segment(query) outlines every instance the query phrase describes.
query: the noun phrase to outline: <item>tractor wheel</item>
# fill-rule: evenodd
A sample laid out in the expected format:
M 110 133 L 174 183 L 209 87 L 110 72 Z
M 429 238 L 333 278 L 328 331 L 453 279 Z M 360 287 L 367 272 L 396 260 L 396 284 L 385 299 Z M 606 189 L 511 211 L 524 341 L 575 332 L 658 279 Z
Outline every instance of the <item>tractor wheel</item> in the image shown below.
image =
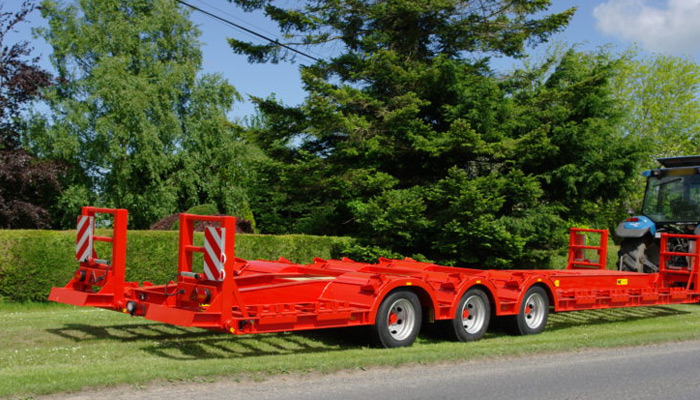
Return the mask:
M 622 241 L 620 247 L 618 254 L 619 257 L 618 264 L 620 271 L 645 272 L 654 272 L 654 270 L 658 271 L 658 260 L 655 260 L 654 257 L 649 257 L 647 253 L 651 250 L 647 238 L 643 237 L 644 238 L 627 238 Z
M 372 327 L 372 332 L 375 344 L 386 348 L 403 347 L 412 345 L 418 334 L 421 326 L 422 314 L 421 304 L 417 295 L 409 290 L 396 290 L 388 295 L 382 302 L 377 313 L 375 323 Z
M 449 339 L 462 342 L 475 341 L 481 339 L 487 331 L 491 315 L 490 303 L 488 297 L 483 290 L 476 288 L 472 288 L 465 293 L 460 300 L 457 307 L 456 313 L 453 319 L 445 321 L 441 321 L 443 332 Z

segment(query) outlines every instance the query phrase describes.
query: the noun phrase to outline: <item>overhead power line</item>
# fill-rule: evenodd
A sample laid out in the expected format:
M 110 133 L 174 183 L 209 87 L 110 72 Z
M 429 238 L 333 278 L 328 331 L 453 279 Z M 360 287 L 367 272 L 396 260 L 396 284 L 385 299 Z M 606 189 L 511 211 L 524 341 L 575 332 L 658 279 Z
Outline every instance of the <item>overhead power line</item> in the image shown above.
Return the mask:
M 175 0 L 179 3 L 192 9 L 200 12 L 243 31 L 265 40 L 269 42 L 284 48 L 300 55 L 308 58 L 314 61 L 320 61 L 319 59 L 301 51 L 284 44 L 274 39 L 259 33 L 226 19 L 197 7 L 182 0 Z
M 252 29 L 258 32 L 280 40 L 276 33 L 258 25 L 253 24 L 249 19 L 244 19 L 239 17 L 234 14 L 215 6 L 211 4 L 211 0 L 184 0 L 200 7 L 204 7 L 211 12 L 217 14 L 223 18 L 228 18 Z

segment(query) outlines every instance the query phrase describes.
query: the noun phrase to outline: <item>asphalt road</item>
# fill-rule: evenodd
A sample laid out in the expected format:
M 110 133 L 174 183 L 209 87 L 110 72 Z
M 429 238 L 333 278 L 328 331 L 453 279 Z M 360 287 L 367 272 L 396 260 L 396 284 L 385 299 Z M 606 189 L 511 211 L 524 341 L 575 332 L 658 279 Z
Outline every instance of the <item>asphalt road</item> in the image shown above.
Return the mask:
M 510 400 L 549 399 L 700 399 L 700 341 L 692 341 L 621 349 L 593 350 L 571 353 L 496 359 L 448 364 L 374 368 L 363 371 L 353 371 L 324 375 L 319 374 L 277 377 L 261 382 L 222 380 L 212 383 L 155 385 L 140 389 L 126 387 L 57 396 L 51 398 L 86 399 L 102 398 L 190 400 L 195 399 L 302 400 L 355 399 L 369 400 L 382 399 L 402 400 L 409 399 L 506 399 Z

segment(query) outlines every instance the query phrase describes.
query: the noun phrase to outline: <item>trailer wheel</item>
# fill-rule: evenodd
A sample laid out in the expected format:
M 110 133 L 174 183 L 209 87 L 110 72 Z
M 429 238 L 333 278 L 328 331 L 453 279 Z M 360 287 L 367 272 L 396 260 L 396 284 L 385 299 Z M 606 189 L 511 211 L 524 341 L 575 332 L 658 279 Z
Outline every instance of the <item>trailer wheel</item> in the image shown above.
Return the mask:
M 452 320 L 443 322 L 443 331 L 448 338 L 462 342 L 476 341 L 482 338 L 488 329 L 491 313 L 491 309 L 488 297 L 483 290 L 476 288 L 472 288 L 463 295 L 458 304 L 455 316 Z
M 415 293 L 407 290 L 398 290 L 389 294 L 382 302 L 378 310 L 375 323 L 372 328 L 374 338 L 377 345 L 389 348 L 409 346 L 414 342 L 419 332 L 422 318 L 420 301 Z
M 519 313 L 515 316 L 511 326 L 513 333 L 521 335 L 528 335 L 541 333 L 545 328 L 548 319 L 549 309 L 549 299 L 545 290 L 539 286 L 533 286 L 526 292 L 521 305 Z

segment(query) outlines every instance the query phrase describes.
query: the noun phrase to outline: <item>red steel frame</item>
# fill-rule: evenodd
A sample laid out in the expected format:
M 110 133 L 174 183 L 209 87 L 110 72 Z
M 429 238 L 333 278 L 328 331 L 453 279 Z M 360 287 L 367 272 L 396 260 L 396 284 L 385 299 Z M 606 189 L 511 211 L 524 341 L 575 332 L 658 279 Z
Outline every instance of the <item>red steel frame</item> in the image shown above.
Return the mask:
M 53 288 L 48 300 L 79 306 L 90 306 L 116 309 L 120 309 L 125 306 L 124 295 L 127 284 L 125 283 L 127 230 L 128 211 L 124 209 L 110 209 L 91 207 L 82 207 L 81 216 L 93 217 L 93 221 L 96 214 L 112 214 L 113 235 L 109 237 L 94 235 L 93 240 L 111 244 L 111 256 L 110 260 L 99 259 L 93 247 L 92 256 L 85 261 L 79 263 L 79 267 L 71 281 L 65 286 L 61 288 Z
M 459 301 L 467 290 L 477 287 L 486 292 L 496 316 L 514 315 L 518 313 L 525 294 L 533 285 L 540 285 L 546 292 L 554 311 L 565 311 L 699 302 L 700 245 L 693 245 L 688 253 L 668 252 L 668 238 L 685 238 L 697 243 L 699 236 L 663 234 L 661 240 L 660 272 L 652 274 L 606 270 L 608 231 L 571 228 L 568 265 L 565 270 L 485 270 L 448 267 L 408 259 L 400 260 L 381 259 L 375 264 L 360 263 L 349 259 L 333 260 L 316 259 L 309 265 L 296 264 L 282 258 L 276 261 L 247 261 L 235 257 L 235 217 L 180 215 L 180 243 L 177 279 L 165 285 L 124 281 L 126 240 L 126 211 L 85 207 L 82 214 L 108 213 L 114 216 L 113 234 L 111 238 L 94 237 L 112 243 L 112 261 L 110 265 L 96 263 L 92 260 L 80 264 L 75 276 L 65 287 L 52 289 L 49 300 L 77 305 L 108 308 L 171 324 L 226 331 L 236 334 L 285 331 L 374 324 L 379 305 L 388 294 L 399 287 L 416 292 L 429 321 L 452 319 L 455 315 Z M 226 230 L 224 249 L 224 277 L 222 281 L 211 281 L 193 270 L 193 252 L 203 252 L 203 247 L 194 245 L 194 224 L 197 220 L 215 223 Z M 688 257 L 690 268 L 668 266 L 670 257 Z M 97 282 L 77 279 L 93 274 L 105 277 Z M 598 240 L 598 245 L 586 245 L 586 235 Z M 593 252 L 594 259 L 585 258 Z

